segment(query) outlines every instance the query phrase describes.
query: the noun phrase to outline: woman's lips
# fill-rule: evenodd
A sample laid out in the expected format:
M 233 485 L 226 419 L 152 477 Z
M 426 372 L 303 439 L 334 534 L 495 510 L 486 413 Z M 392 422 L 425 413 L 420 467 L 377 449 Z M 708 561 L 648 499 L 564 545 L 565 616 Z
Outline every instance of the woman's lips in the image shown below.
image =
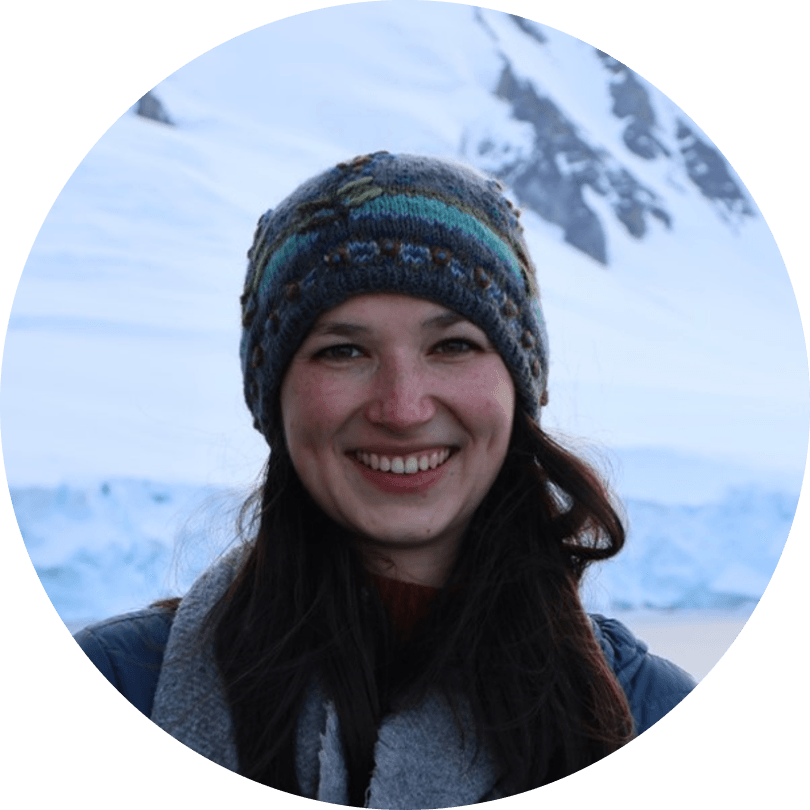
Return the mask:
M 355 451 L 356 459 L 366 466 L 374 470 L 409 475 L 435 468 L 442 465 L 448 459 L 452 452 L 449 447 L 429 449 L 407 454 L 378 453 L 359 450 Z
M 361 475 L 368 481 L 384 492 L 399 494 L 410 494 L 422 492 L 436 484 L 445 473 L 447 460 L 452 456 L 451 448 L 445 448 L 400 456 L 368 453 L 360 451 L 348 454 L 355 463 Z M 415 466 L 418 471 L 410 472 Z M 401 469 L 401 472 L 392 471 Z

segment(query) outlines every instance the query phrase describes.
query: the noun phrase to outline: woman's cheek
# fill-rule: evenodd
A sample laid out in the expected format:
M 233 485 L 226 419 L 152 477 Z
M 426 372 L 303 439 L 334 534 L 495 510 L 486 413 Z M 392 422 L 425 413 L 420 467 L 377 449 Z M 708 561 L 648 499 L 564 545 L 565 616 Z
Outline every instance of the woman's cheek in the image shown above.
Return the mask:
M 493 398 L 500 408 L 503 413 L 510 415 L 510 421 L 514 410 L 515 392 L 514 385 L 509 377 L 505 377 L 501 374 L 497 374 L 492 386 Z
M 504 416 L 511 422 L 514 411 L 515 395 L 514 385 L 508 371 L 504 368 L 498 368 L 501 362 L 491 364 L 496 367 L 486 367 L 458 379 L 454 388 L 453 396 L 460 408 L 470 416 L 479 417 L 487 420 Z
M 297 389 L 296 396 L 299 412 L 306 415 L 305 422 L 318 430 L 328 431 L 331 426 L 340 424 L 350 411 L 359 403 L 357 387 L 347 375 L 330 374 L 318 370 L 306 375 Z

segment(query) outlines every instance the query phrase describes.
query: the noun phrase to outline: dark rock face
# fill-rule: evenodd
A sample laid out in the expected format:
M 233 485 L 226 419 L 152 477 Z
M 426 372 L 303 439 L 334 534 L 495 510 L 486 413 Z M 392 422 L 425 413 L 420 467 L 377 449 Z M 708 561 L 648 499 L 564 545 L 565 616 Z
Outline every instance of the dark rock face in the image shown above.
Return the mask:
M 136 114 L 163 124 L 173 126 L 174 122 L 169 116 L 160 100 L 149 90 L 139 101 L 136 107 Z
M 608 85 L 613 101 L 612 113 L 620 119 L 630 118 L 623 134 L 623 141 L 632 152 L 645 159 L 651 160 L 662 154 L 669 157 L 669 151 L 653 136 L 653 129 L 657 124 L 655 114 L 646 89 L 638 80 L 635 73 L 621 63 L 603 52 L 595 51 L 606 69 L 618 77 Z
M 539 25 L 538 25 L 532 21 L 510 13 L 511 18 L 522 31 L 534 39 L 540 44 L 545 44 L 547 40 Z
M 599 89 L 609 95 L 611 114 L 622 122 L 621 138 L 632 158 L 620 147 L 611 151 L 588 142 L 576 122 L 547 94 L 542 94 L 531 80 L 517 74 L 507 53 L 497 46 L 504 64 L 494 95 L 508 104 L 511 118 L 528 126 L 512 135 L 494 135 L 489 131 L 463 146 L 472 160 L 486 164 L 486 170 L 510 184 L 519 203 L 562 229 L 565 241 L 605 265 L 610 259 L 605 233 L 606 215 L 602 206 L 599 215 L 593 208 L 594 194 L 601 198 L 630 236 L 643 239 L 652 221 L 672 229 L 673 220 L 666 201 L 669 186 L 684 194 L 688 185 L 693 184 L 728 224 L 739 223 L 741 216 L 755 216 L 755 211 L 720 152 L 686 120 L 663 124 L 656 118 L 656 92 L 620 61 L 594 48 L 593 52 L 607 75 Z M 638 158 L 648 161 L 663 161 L 664 172 L 656 172 L 668 185 L 647 186 L 623 163 Z M 506 17 L 543 50 L 550 40 L 542 26 L 516 15 Z M 478 8 L 475 16 L 496 44 L 501 41 Z
M 623 134 L 623 140 L 630 150 L 641 157 L 650 160 L 662 155 L 669 158 L 672 154 L 652 133 L 657 124 L 655 114 L 646 89 L 638 79 L 635 73 L 613 57 L 597 50 L 596 54 L 608 71 L 618 77 L 609 84 L 609 89 L 614 102 L 612 112 L 618 119 L 630 118 Z M 753 210 L 730 173 L 725 160 L 716 148 L 702 139 L 683 121 L 679 121 L 675 134 L 687 174 L 705 197 L 720 204 L 730 212 L 746 215 L 753 215 Z
M 522 81 L 516 78 L 507 60 L 495 92 L 498 97 L 510 103 L 514 119 L 530 123 L 535 133 L 533 149 L 530 158 L 503 165 L 497 174 L 511 185 L 521 205 L 533 210 L 546 220 L 563 227 L 565 241 L 604 264 L 608 263 L 604 229 L 597 215 L 586 203 L 583 192 L 586 186 L 607 199 L 617 218 L 632 236 L 640 239 L 646 232 L 648 214 L 670 226 L 670 218 L 656 194 L 641 183 L 606 152 L 594 149 L 580 137 L 575 126 L 549 98 L 540 96 L 529 81 Z
M 725 160 L 717 149 L 703 140 L 683 121 L 679 121 L 676 135 L 688 175 L 705 197 L 720 204 L 731 213 L 753 216 L 753 210 L 730 173 Z

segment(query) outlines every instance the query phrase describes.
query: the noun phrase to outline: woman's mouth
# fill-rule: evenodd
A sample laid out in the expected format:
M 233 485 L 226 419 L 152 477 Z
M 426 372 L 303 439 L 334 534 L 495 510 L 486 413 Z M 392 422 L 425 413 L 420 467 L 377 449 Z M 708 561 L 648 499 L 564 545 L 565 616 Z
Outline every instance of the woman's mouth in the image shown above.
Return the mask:
M 347 454 L 357 465 L 357 470 L 364 479 L 381 491 L 390 494 L 406 496 L 423 495 L 442 480 L 448 468 L 447 460 L 455 456 L 455 449 L 450 447 L 436 447 L 402 455 L 356 450 Z
M 405 455 L 387 455 L 375 453 L 370 453 L 359 450 L 355 451 L 354 456 L 360 463 L 371 470 L 400 475 L 412 475 L 429 470 L 433 470 L 445 463 L 452 453 L 451 448 L 444 448 Z

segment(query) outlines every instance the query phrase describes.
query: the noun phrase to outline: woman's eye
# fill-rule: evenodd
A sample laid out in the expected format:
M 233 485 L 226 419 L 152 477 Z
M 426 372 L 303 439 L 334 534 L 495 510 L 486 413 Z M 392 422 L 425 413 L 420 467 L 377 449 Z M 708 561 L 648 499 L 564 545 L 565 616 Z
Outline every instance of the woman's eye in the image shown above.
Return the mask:
M 479 348 L 474 342 L 463 338 L 451 338 L 441 342 L 435 347 L 434 352 L 441 354 L 461 354 L 473 351 Z
M 351 344 L 343 344 L 339 345 L 327 347 L 317 352 L 316 357 L 328 360 L 348 360 L 358 358 L 363 354 L 358 347 Z

